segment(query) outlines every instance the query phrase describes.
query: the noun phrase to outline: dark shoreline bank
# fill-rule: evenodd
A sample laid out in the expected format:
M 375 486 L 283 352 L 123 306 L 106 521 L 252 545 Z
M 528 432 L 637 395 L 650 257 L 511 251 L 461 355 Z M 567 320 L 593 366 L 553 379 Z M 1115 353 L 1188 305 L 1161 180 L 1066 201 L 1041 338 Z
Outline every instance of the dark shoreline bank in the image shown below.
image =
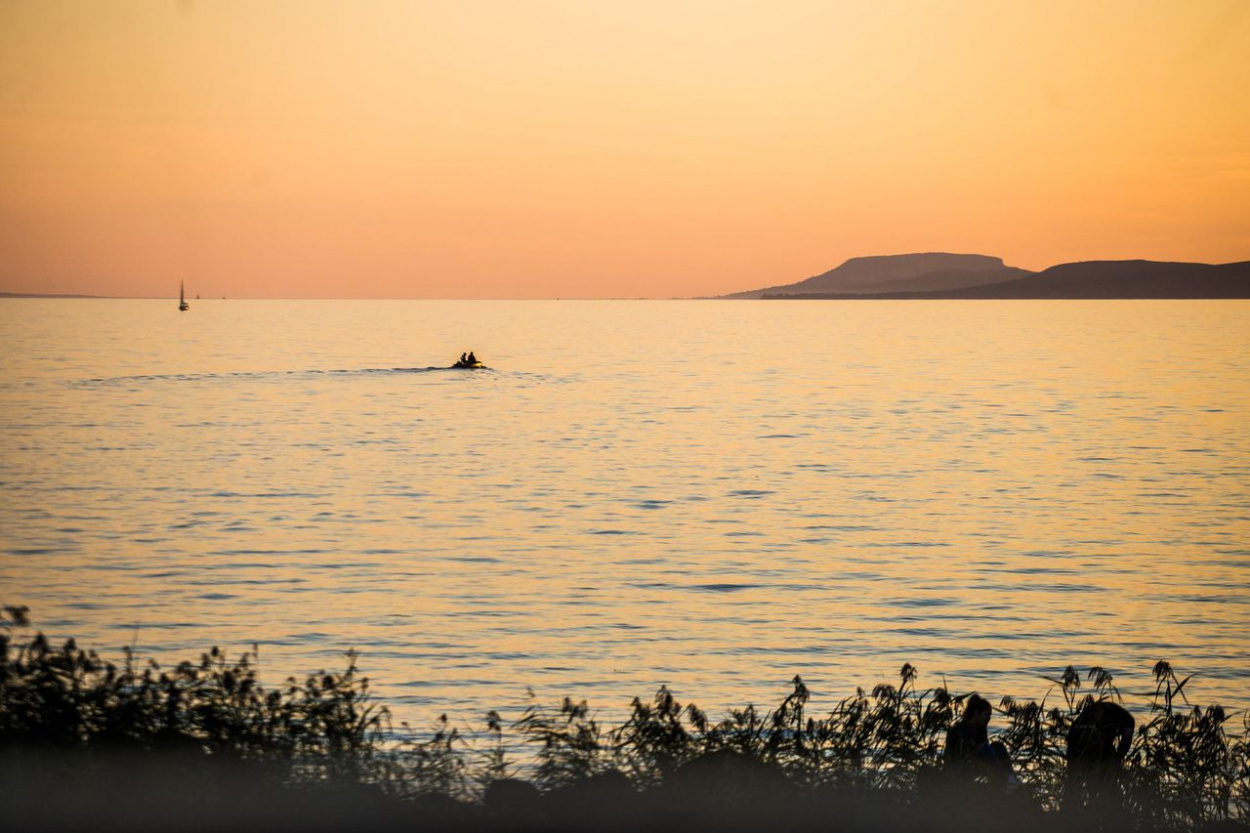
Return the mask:
M 634 700 L 630 717 L 619 726 L 601 726 L 587 704 L 567 699 L 557 707 L 532 706 L 510 723 L 491 711 L 481 732 L 457 729 L 441 718 L 430 733 L 394 732 L 386 708 L 372 699 L 351 653 L 346 671 L 289 678 L 280 688 L 263 688 L 248 653 L 232 661 L 216 650 L 168 669 L 129 653 L 120 668 L 69 641 L 57 647 L 27 630 L 22 610 L 7 607 L 0 617 L 0 805 L 17 829 L 350 829 L 653 830 L 997 830 L 1006 824 L 1020 831 L 1070 829 L 1243 830 L 1250 815 L 1250 715 L 1189 704 L 1190 682 L 1161 661 L 1154 669 L 1155 691 L 1121 767 L 1092 794 L 1065 761 L 1064 738 L 1088 703 L 1121 699 L 1109 673 L 1096 668 L 1083 675 L 1069 668 L 1042 703 L 1004 698 L 997 706 L 994 737 L 1009 749 L 1017 778 L 1008 783 L 951 773 L 941 759 L 947 731 L 963 713 L 968 694 L 916 687 L 917 671 L 905 665 L 898 681 L 844 698 L 827 716 L 807 714 L 808 691 L 796 676 L 790 694 L 773 710 L 737 709 L 718 721 L 661 689 L 651 701 Z

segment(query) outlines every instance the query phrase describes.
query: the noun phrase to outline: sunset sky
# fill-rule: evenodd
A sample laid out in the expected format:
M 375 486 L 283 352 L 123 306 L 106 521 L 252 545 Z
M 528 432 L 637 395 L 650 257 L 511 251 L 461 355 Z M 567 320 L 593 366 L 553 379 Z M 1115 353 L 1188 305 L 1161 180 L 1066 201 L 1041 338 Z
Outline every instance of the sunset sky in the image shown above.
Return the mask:
M 0 291 L 167 296 L 185 279 L 189 293 L 231 297 L 452 298 L 665 297 L 717 294 L 800 280 L 854 256 L 924 251 L 976 252 L 1032 269 L 1072 260 L 1132 258 L 1225 262 L 1250 259 L 1250 7 L 1246 0 L 859 1 L 607 0 L 386 0 L 0 0 Z

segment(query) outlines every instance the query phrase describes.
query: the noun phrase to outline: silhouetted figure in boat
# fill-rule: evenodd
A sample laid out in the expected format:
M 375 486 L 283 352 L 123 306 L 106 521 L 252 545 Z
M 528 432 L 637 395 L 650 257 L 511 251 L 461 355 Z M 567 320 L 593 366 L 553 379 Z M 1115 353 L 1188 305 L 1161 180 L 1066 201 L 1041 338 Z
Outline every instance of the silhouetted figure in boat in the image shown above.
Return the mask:
M 1122 770 L 1122 763 L 1130 750 L 1136 721 L 1127 710 L 1115 703 L 1104 700 L 1088 702 L 1081 710 L 1069 730 L 1066 741 L 1068 772 L 1064 797 L 1064 810 L 1070 812 L 1082 807 L 1092 829 L 1098 829 L 1114 822 L 1123 813 L 1119 780 Z
M 946 769 L 953 774 L 962 773 L 973 779 L 984 779 L 992 783 L 1015 784 L 1009 752 L 1001 742 L 988 740 L 988 726 L 993 709 L 987 700 L 974 693 L 968 697 L 962 717 L 947 733 L 944 757 Z
M 468 355 L 467 362 L 469 365 L 474 364 L 478 361 L 474 353 L 471 350 Z
M 463 351 L 459 359 L 459 363 L 463 365 L 469 363 L 465 353 Z

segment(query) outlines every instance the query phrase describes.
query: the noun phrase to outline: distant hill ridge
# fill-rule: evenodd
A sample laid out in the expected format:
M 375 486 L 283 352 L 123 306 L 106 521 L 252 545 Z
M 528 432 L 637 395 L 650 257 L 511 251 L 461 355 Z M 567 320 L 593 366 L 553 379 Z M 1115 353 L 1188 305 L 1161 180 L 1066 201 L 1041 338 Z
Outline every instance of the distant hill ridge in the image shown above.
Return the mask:
M 1047 299 L 1250 298 L 1250 262 L 1222 264 L 1175 263 L 1141 260 L 1081 262 L 1062 264 L 1037 272 L 1005 266 L 999 257 L 927 253 L 855 258 L 830 271 L 796 283 L 729 295 L 724 298 L 855 299 Z
M 37 293 L 11 292 L 0 292 L 0 298 L 18 298 L 22 299 L 57 298 L 81 299 L 88 298 L 98 298 L 103 296 L 98 296 L 82 294 L 59 294 Z
M 792 284 L 771 287 L 724 296 L 730 298 L 759 298 L 765 295 L 826 293 L 855 294 L 870 292 L 927 291 L 991 284 L 1033 274 L 1025 270 L 1006 266 L 1001 258 L 976 254 L 959 254 L 932 252 L 852 258 L 834 269 Z

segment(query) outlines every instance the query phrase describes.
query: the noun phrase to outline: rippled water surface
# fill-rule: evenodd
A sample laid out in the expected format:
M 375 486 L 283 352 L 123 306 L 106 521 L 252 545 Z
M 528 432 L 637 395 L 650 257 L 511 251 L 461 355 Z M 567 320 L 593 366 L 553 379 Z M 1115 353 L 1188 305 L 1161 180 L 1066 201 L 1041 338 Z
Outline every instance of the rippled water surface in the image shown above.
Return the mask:
M 260 644 L 264 679 L 341 665 L 341 651 L 356 647 L 377 691 L 406 720 L 519 707 L 531 686 L 546 701 L 570 694 L 612 710 L 665 684 L 708 709 L 779 701 L 798 672 L 821 704 L 893 676 L 905 660 L 920 667 L 922 683 L 1040 698 L 1048 675 L 1069 663 L 1108 665 L 1131 693 L 1149 688 L 1149 666 L 1163 657 L 1196 677 L 1198 700 L 1250 701 L 1250 302 L 197 302 L 183 315 L 171 301 L 0 300 L 0 602 L 29 604 L 40 628 L 113 653 L 128 643 L 159 659 L 194 658 L 204 647 Z M 494 369 L 483 373 L 435 369 L 471 347 Z

